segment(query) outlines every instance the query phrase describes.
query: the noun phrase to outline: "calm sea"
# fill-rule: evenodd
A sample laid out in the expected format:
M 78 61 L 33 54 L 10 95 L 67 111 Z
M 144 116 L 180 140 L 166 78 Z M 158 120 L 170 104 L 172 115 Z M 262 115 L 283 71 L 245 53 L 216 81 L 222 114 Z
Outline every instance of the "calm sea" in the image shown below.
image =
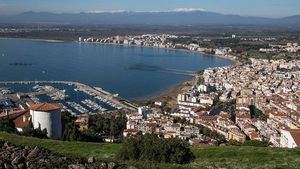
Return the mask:
M 145 98 L 146 97 L 156 95 L 170 87 L 178 83 L 191 79 L 193 77 L 183 74 L 195 71 L 202 70 L 206 68 L 222 66 L 233 64 L 233 62 L 224 59 L 192 52 L 187 52 L 152 48 L 126 47 L 114 45 L 82 44 L 75 42 L 49 42 L 32 40 L 10 39 L 0 39 L 0 81 L 29 80 L 54 80 L 77 81 L 93 86 L 100 87 L 113 93 L 119 93 L 121 97 L 129 99 Z

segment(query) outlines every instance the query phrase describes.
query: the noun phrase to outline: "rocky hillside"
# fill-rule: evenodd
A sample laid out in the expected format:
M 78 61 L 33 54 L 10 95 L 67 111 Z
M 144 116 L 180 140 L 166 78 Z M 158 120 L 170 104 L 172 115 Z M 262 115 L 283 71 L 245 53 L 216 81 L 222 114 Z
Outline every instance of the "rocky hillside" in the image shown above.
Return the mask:
M 37 169 L 35 168 L 44 169 L 62 168 L 71 169 L 115 169 L 126 168 L 123 166 L 119 166 L 115 163 L 111 162 L 107 163 L 96 162 L 92 156 L 87 160 L 81 159 L 71 158 L 64 156 L 58 154 L 43 148 L 38 147 L 20 146 L 13 145 L 6 142 L 0 141 L 0 168 L 9 169 Z

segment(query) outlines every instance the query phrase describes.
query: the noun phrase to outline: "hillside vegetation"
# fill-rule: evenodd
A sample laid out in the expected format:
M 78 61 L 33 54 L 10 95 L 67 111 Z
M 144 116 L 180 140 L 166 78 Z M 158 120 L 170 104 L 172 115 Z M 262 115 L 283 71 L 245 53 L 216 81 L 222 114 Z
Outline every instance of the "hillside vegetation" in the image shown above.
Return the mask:
M 58 153 L 69 156 L 83 158 L 94 157 L 98 160 L 103 161 L 116 161 L 120 163 L 125 163 L 128 165 L 133 165 L 139 168 L 218 168 L 222 167 L 229 168 L 297 168 L 300 164 L 300 149 L 284 149 L 276 148 L 254 147 L 245 147 L 243 146 L 239 147 L 235 146 L 215 147 L 193 148 L 193 152 L 196 158 L 193 162 L 185 165 L 171 164 L 163 164 L 143 163 L 128 161 L 124 162 L 120 161 L 116 158 L 117 153 L 121 150 L 122 144 L 91 143 L 79 142 L 67 142 L 51 140 L 46 140 L 21 136 L 0 132 L 0 140 L 6 141 L 18 145 L 40 146 Z
M 25 145 L 34 146 L 39 146 L 53 151 L 64 155 L 75 157 L 81 157 L 83 158 L 94 157 L 99 160 L 107 161 L 108 160 L 114 160 L 115 158 L 116 153 L 120 150 L 121 146 L 121 144 L 117 144 L 97 143 L 77 142 L 59 141 L 47 139 L 41 139 L 37 138 L 20 136 L 13 134 L 9 134 L 4 132 L 0 132 L 0 140 L 6 141 L 13 144 L 18 145 L 27 146 Z

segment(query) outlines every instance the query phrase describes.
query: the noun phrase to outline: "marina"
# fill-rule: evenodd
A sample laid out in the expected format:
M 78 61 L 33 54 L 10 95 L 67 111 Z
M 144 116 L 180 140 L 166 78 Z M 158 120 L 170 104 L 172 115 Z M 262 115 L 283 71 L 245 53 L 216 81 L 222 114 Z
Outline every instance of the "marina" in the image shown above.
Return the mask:
M 33 87 L 33 89 L 39 92 L 43 92 L 47 93 L 48 96 L 52 98 L 51 99 L 55 101 L 64 100 L 68 98 L 69 97 L 66 93 L 65 95 L 66 90 L 60 90 L 51 86 L 41 86 L 37 85 Z
M 90 108 L 94 110 L 102 111 L 106 111 L 106 109 L 102 107 L 95 102 L 91 101 L 93 100 L 86 99 L 82 101 L 81 102 L 86 105 Z
M 122 98 L 117 95 L 106 91 L 101 88 L 97 87 L 94 88 L 84 84 L 76 82 L 62 81 L 8 81 L 6 82 L 0 82 L 0 94 L 12 98 L 16 98 L 15 95 L 20 99 L 23 98 L 27 98 L 26 102 L 30 101 L 31 103 L 52 102 L 57 102 L 61 103 L 64 109 L 75 115 L 79 115 L 87 113 L 91 114 L 103 112 L 123 109 L 129 111 L 136 111 L 136 106 L 130 102 Z
M 75 102 L 67 102 L 68 106 L 69 105 L 81 113 L 82 114 L 90 112 L 79 104 Z

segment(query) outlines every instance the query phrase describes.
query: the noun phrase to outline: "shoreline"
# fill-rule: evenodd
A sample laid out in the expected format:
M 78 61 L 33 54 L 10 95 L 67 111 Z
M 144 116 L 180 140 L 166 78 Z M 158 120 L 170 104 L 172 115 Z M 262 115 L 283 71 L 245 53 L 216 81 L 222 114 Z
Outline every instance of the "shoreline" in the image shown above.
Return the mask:
M 131 47 L 147 48 L 158 49 L 174 51 L 179 51 L 183 52 L 201 54 L 212 57 L 215 57 L 231 61 L 235 63 L 236 64 L 240 62 L 238 60 L 231 57 L 224 56 L 212 54 L 207 53 L 199 51 L 190 50 L 186 49 L 182 49 L 168 48 L 163 48 L 151 46 L 132 45 L 123 44 L 113 43 L 107 43 L 91 42 L 77 42 L 80 43 L 94 44 L 99 45 L 110 45 L 114 46 Z M 230 55 L 234 57 L 236 56 Z M 197 70 L 200 71 L 202 70 Z
M 112 43 L 108 43 L 90 42 L 81 42 L 83 43 L 92 44 L 109 45 L 113 45 L 127 47 L 132 47 L 147 48 L 160 49 L 174 51 L 190 52 L 199 54 L 208 55 L 206 56 L 216 57 L 228 60 L 233 62 L 238 63 L 239 61 L 231 57 L 224 56 L 212 54 L 206 53 L 201 51 L 197 51 L 185 49 L 164 48 L 163 48 L 151 46 L 130 45 L 124 44 Z M 59 43 L 66 42 L 75 42 L 82 43 L 77 41 L 61 40 L 52 39 L 34 38 L 28 38 L 10 37 L 0 37 L 0 41 L 2 39 L 9 39 L 26 40 L 40 41 L 47 42 Z M 234 57 L 236 56 L 230 55 Z M 199 71 L 201 71 L 200 69 Z
M 184 88 L 188 86 L 189 83 L 189 85 L 194 82 L 195 78 L 190 79 L 192 80 L 187 80 L 177 84 L 171 86 L 167 88 L 158 94 L 143 98 L 139 99 L 137 99 L 131 100 L 136 103 L 141 103 L 149 101 L 159 101 L 163 102 L 165 100 L 176 98 L 179 93 L 184 90 Z
M 131 99 L 130 100 L 134 102 L 143 102 L 151 100 L 155 100 L 159 101 L 167 97 L 173 97 L 173 96 L 175 93 L 177 98 L 177 95 L 178 91 L 182 89 L 187 83 L 191 83 L 193 82 L 195 78 L 191 78 L 190 80 L 186 80 L 169 86 L 162 90 L 152 94 L 145 96 L 135 98 Z
M 40 41 L 45 42 L 58 43 L 69 42 L 67 41 L 62 40 L 48 39 L 34 38 L 21 38 L 7 37 L 0 37 L 0 41 L 2 38 L 3 40 L 8 39 L 9 41 L 9 39 L 24 40 Z
M 147 96 L 142 96 L 137 98 L 131 99 L 129 100 L 135 103 L 143 102 L 151 100 L 160 100 L 167 97 L 172 97 L 173 95 L 177 95 L 182 88 L 188 83 L 190 83 L 194 81 L 196 76 L 192 76 L 194 77 L 189 80 L 188 80 L 175 84 L 172 85 L 156 93 L 151 94 Z M 130 45 L 125 44 L 109 43 L 86 42 L 82 42 L 83 44 L 85 43 L 89 44 L 102 45 L 108 45 L 115 46 L 130 47 L 147 48 L 158 49 L 174 51 L 179 51 L 181 52 L 201 54 L 211 57 L 215 57 L 231 61 L 235 64 L 239 63 L 239 61 L 235 59 L 224 56 L 217 55 L 205 53 L 205 52 L 189 50 L 185 49 L 163 48 L 151 46 Z M 53 43 L 58 43 L 69 42 L 67 41 L 50 39 L 32 38 L 18 38 L 0 37 L 0 41 L 2 39 L 9 39 L 26 40 L 30 40 L 46 42 Z M 198 70 L 194 72 L 204 71 L 202 70 Z M 70 41 L 72 42 L 76 42 L 81 43 L 81 42 L 75 41 Z

